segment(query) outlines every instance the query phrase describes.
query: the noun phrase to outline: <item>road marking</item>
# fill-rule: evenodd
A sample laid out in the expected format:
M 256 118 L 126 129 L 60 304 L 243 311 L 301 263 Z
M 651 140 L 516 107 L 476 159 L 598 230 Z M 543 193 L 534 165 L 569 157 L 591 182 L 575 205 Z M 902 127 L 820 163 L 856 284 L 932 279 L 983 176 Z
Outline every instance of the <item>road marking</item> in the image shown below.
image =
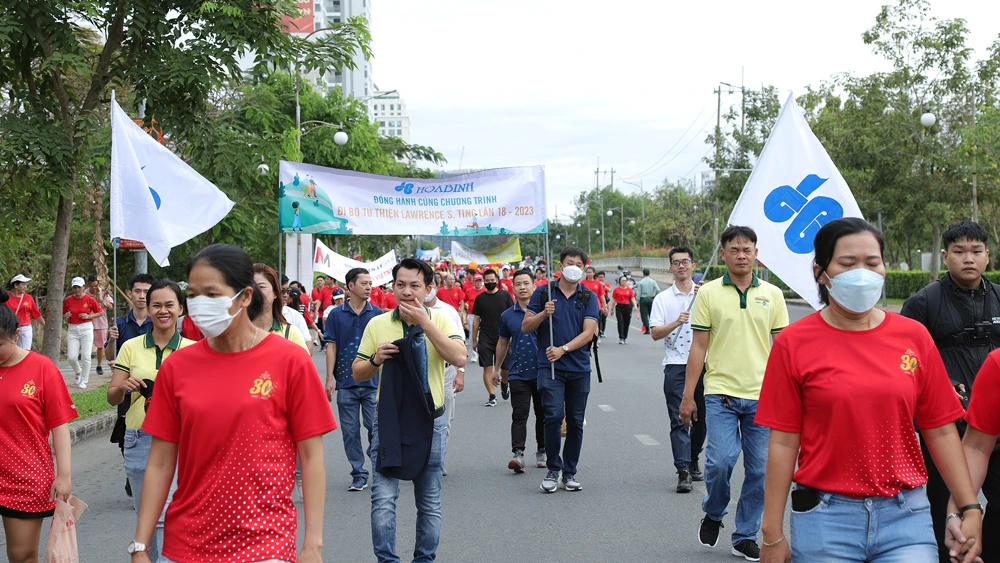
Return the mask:
M 641 443 L 646 446 L 656 446 L 661 444 L 656 439 L 649 435 L 643 434 L 638 434 L 633 436 Z
M 610 405 L 597 405 L 597 409 L 598 408 L 605 412 L 614 412 L 615 408 Z

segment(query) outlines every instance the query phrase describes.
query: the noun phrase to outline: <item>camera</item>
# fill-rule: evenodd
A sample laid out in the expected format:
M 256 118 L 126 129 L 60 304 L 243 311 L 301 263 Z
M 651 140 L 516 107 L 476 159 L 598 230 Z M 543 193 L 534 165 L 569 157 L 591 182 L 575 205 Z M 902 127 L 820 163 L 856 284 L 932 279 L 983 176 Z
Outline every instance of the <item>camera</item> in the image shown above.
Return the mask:
M 977 342 L 989 340 L 993 324 L 991 321 L 978 321 L 971 327 L 967 329 L 971 334 L 973 340 Z

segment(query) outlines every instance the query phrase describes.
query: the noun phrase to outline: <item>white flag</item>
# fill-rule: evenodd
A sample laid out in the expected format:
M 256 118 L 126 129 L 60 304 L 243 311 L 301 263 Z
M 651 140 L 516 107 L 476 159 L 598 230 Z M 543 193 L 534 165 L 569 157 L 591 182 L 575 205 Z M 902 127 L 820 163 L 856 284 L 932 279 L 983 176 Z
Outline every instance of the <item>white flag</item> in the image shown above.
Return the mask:
M 807 123 L 800 108 L 790 94 L 729 219 L 729 225 L 751 226 L 758 235 L 759 260 L 816 309 L 822 308 L 812 268 L 814 258 L 813 243 L 817 232 L 826 223 L 842 217 L 863 217 L 850 188 Z
M 155 261 L 162 266 L 167 266 L 170 249 L 204 232 L 215 225 L 226 216 L 234 204 L 226 195 L 131 120 L 112 96 L 111 106 L 112 136 L 110 231 L 112 239 L 123 238 L 142 242 Z

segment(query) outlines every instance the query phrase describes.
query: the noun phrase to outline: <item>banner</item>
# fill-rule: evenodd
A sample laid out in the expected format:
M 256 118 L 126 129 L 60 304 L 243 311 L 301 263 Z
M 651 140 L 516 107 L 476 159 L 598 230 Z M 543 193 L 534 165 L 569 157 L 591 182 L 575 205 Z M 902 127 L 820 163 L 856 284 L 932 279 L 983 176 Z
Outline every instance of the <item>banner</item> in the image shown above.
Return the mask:
M 537 233 L 547 233 L 544 169 L 540 166 L 494 169 L 445 178 L 405 179 L 349 171 L 281 160 L 279 171 L 279 232 L 292 232 L 359 235 L 413 235 L 476 236 Z
M 167 266 L 170 249 L 210 229 L 224 218 L 235 204 L 224 193 L 132 121 L 118 104 L 112 93 L 111 108 L 112 137 L 110 187 L 110 235 L 112 239 L 129 239 L 142 243 L 159 266 Z
M 317 239 L 314 257 L 313 271 L 322 273 L 332 277 L 337 281 L 343 283 L 349 270 L 358 267 L 367 269 L 371 276 L 373 287 L 380 286 L 392 282 L 392 270 L 397 263 L 395 249 L 372 262 L 362 262 L 345 257 L 333 251 Z
M 434 249 L 428 250 L 420 249 L 416 250 L 415 254 L 417 259 L 421 260 L 430 261 L 437 261 L 441 260 L 441 255 L 442 251 L 440 247 L 435 247 Z
M 506 243 L 482 252 L 476 251 L 454 241 L 451 244 L 451 252 L 452 262 L 456 264 L 468 264 L 474 261 L 480 264 L 490 264 L 520 262 L 522 258 L 520 246 L 518 237 L 514 237 Z
M 794 97 L 790 94 L 729 219 L 729 225 L 752 226 L 758 237 L 758 259 L 817 310 L 822 307 L 812 269 L 814 258 L 813 244 L 817 231 L 830 221 L 844 217 L 863 217 L 850 188 L 807 123 Z

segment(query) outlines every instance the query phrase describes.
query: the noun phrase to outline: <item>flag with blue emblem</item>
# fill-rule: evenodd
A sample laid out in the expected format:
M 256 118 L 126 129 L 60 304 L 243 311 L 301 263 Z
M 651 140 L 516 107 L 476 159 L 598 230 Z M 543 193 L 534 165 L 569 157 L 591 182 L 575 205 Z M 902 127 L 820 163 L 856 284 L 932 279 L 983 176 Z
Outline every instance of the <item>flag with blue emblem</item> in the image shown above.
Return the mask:
M 813 243 L 818 230 L 830 221 L 844 217 L 863 217 L 851 190 L 824 148 L 808 126 L 801 109 L 791 94 L 784 105 L 728 221 L 730 225 L 750 226 L 758 234 L 758 259 L 817 310 L 822 307 L 813 273 Z
M 132 239 L 143 243 L 152 258 L 161 266 L 168 266 L 168 256 L 171 248 L 183 243 L 213 227 L 226 216 L 234 204 L 225 194 L 131 120 L 111 95 L 112 148 L 110 194 L 110 232 L 112 239 Z

